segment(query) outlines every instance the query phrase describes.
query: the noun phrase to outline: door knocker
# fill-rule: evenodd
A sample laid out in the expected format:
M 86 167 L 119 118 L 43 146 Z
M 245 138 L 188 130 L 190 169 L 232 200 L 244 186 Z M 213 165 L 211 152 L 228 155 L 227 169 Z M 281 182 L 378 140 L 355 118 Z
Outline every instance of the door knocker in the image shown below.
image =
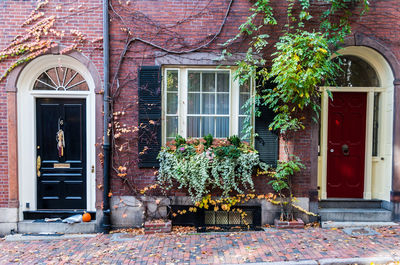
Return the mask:
M 345 145 L 342 145 L 342 152 L 344 156 L 349 156 L 349 146 L 347 144 L 343 144 Z
M 62 121 L 59 117 L 58 124 L 58 131 L 56 135 L 57 146 L 58 152 L 58 156 L 61 157 L 64 155 L 65 141 L 64 135 L 64 131 L 61 129 L 61 125 L 63 125 L 63 119 Z

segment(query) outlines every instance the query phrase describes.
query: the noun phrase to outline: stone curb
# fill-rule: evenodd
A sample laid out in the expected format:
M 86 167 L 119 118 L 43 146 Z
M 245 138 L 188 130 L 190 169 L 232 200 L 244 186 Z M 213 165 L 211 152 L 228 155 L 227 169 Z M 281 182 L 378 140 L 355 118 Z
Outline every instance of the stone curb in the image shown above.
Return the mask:
M 95 237 L 99 234 L 64 234 L 60 235 L 44 234 L 35 234 L 29 235 L 19 234 L 15 234 L 13 235 L 9 235 L 5 236 L 5 241 L 11 242 L 20 241 L 27 241 L 48 240 L 63 240 L 67 239 L 86 238 L 90 238 Z
M 316 265 L 320 264 L 316 261 L 314 260 L 304 260 L 302 261 L 291 261 L 273 262 L 267 262 L 249 263 L 244 263 L 247 265 Z M 226 265 L 235 265 L 233 264 L 223 264 Z
M 400 259 L 400 258 L 396 260 L 394 258 L 390 257 L 371 257 L 369 258 L 358 258 L 338 259 L 323 259 L 319 260 L 319 264 L 322 265 L 346 265 L 350 264 L 365 265 L 370 265 L 372 262 L 376 264 L 385 264 L 389 262 L 399 261 Z
M 271 262 L 246 263 L 246 265 L 348 265 L 352 264 L 363 265 L 370 265 L 371 263 L 380 264 L 387 264 L 385 263 L 400 261 L 400 256 L 397 260 L 391 257 L 369 257 L 365 258 L 355 258 L 337 259 L 333 258 L 329 259 L 311 260 L 293 261 Z M 227 265 L 234 265 L 232 264 L 224 264 Z

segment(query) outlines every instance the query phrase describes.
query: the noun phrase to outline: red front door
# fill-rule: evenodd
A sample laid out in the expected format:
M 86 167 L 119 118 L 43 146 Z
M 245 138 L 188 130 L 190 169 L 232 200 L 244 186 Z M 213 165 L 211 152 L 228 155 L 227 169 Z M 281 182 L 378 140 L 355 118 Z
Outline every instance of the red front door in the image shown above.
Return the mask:
M 364 189 L 365 142 L 366 122 L 366 103 L 367 93 L 345 92 L 335 92 L 333 95 L 333 101 L 329 99 L 328 118 L 328 141 L 327 174 L 327 196 L 331 198 L 362 198 Z

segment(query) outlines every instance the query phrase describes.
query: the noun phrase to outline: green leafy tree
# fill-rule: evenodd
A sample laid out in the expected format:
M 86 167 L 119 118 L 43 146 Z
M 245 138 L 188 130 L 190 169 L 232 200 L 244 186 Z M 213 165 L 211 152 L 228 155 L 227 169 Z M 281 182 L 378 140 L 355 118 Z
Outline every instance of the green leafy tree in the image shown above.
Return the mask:
M 281 199 L 281 219 L 289 220 L 293 218 L 293 194 L 291 186 L 291 177 L 305 167 L 298 158 L 289 152 L 287 144 L 297 131 L 305 129 L 305 122 L 310 116 L 303 114 L 305 110 L 312 109 L 314 114 L 312 118 L 317 122 L 320 109 L 320 86 L 334 85 L 333 80 L 340 67 L 330 59 L 340 44 L 351 31 L 349 19 L 356 15 L 362 15 L 369 9 L 369 2 L 365 0 L 326 0 L 321 14 L 322 5 L 317 10 L 311 6 L 321 1 L 299 0 L 287 0 L 280 3 L 287 5 L 287 21 L 275 45 L 276 52 L 272 53 L 272 65 L 268 65 L 266 60 L 261 56 L 266 50 L 270 36 L 266 34 L 267 28 L 277 24 L 272 7 L 269 0 L 257 0 L 251 9 L 252 13 L 239 28 L 239 34 L 225 43 L 227 46 L 240 38 L 245 37 L 250 39 L 245 58 L 237 63 L 238 68 L 236 76 L 241 84 L 253 79 L 258 79 L 257 94 L 246 103 L 248 115 L 256 107 L 262 105 L 267 106 L 275 112 L 275 116 L 272 122 L 266 125 L 271 130 L 279 132 L 285 144 L 284 148 L 287 159 L 279 161 L 277 167 L 270 175 L 271 179 L 270 183 Z M 250 123 L 251 119 L 247 119 L 247 123 L 244 127 L 243 137 L 249 137 L 253 129 Z M 263 89 L 266 82 L 276 84 L 273 88 Z M 229 51 L 225 49 L 223 56 L 231 55 Z M 314 16 L 312 12 L 316 10 L 320 12 Z M 261 113 L 256 110 L 256 115 Z M 330 91 L 328 96 L 332 97 Z M 285 203 L 289 207 L 284 207 Z

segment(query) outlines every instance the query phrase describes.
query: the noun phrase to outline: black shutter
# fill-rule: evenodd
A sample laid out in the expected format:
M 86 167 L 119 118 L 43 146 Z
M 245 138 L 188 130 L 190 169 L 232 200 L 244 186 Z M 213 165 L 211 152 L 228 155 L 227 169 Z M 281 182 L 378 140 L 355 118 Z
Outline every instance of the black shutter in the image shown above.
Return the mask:
M 277 132 L 269 130 L 269 125 L 273 120 L 275 114 L 272 110 L 265 106 L 257 106 L 257 107 L 261 113 L 261 116 L 255 118 L 255 132 L 259 135 L 255 137 L 255 147 L 259 154 L 260 160 L 265 163 L 273 167 L 276 167 L 279 154 L 279 137 Z M 273 88 L 275 84 L 269 83 L 264 86 L 264 88 Z
M 161 147 L 161 78 L 161 68 L 158 66 L 142 66 L 139 70 L 138 76 L 139 84 L 139 132 L 138 137 L 139 167 L 158 167 L 159 163 L 157 157 Z

